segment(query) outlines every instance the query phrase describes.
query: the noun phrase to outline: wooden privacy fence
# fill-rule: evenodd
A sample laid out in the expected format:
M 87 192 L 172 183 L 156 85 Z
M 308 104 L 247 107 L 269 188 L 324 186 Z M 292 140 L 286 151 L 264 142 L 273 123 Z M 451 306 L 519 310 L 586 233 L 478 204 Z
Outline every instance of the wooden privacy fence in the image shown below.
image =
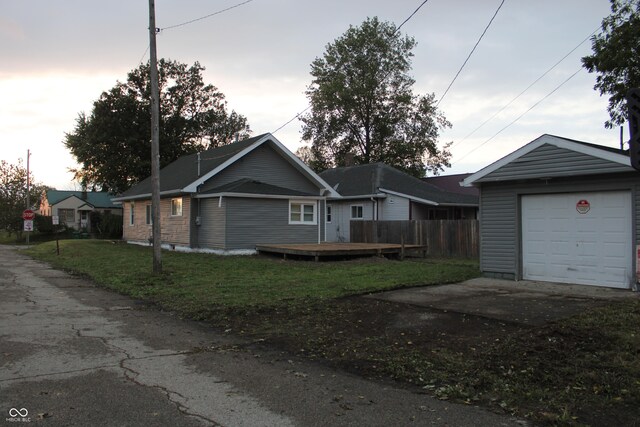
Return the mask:
M 426 256 L 447 256 L 477 258 L 479 254 L 479 228 L 477 220 L 416 220 L 394 221 L 358 221 L 350 221 L 350 241 L 356 243 L 392 243 L 425 246 Z

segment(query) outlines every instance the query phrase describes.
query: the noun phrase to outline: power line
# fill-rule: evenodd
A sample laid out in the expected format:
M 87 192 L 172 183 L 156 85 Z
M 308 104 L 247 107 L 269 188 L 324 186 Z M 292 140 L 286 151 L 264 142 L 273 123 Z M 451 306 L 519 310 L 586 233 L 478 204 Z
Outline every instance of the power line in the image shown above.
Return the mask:
M 398 32 L 404 24 L 408 22 L 409 20 L 413 18 L 413 17 L 428 1 L 429 0 L 424 0 L 415 10 L 412 14 L 408 17 L 396 28 L 396 32 Z
M 178 24 L 173 25 L 165 27 L 161 29 L 162 31 L 176 28 L 188 25 L 208 18 L 225 12 L 241 6 L 249 3 L 255 0 L 248 0 L 229 7 L 207 15 L 194 19 Z
M 280 130 L 285 127 L 305 112 L 311 108 L 311 107 L 309 104 L 304 110 L 299 113 L 298 113 L 292 118 L 281 126 L 276 129 L 275 131 L 271 132 L 271 134 L 274 134 Z
M 425 0 L 396 28 L 394 34 L 398 32 L 403 25 L 413 18 L 413 17 L 429 0 Z M 285 127 L 309 109 L 312 106 L 309 106 L 302 111 L 303 112 L 298 113 L 291 119 L 271 133 L 274 134 L 278 131 Z
M 554 93 L 582 70 L 582 66 L 579 69 L 566 79 L 559 85 L 547 94 L 533 105 L 527 110 L 515 119 L 510 123 L 501 129 L 492 136 L 476 147 L 468 152 L 461 158 L 456 161 L 451 165 L 458 163 L 469 155 L 477 150 L 492 140 L 498 135 L 518 121 L 520 119 Z
M 591 38 L 600 28 L 599 26 L 588 36 L 577 45 L 569 52 L 565 55 L 551 67 L 548 69 L 539 77 L 528 86 L 514 98 L 506 104 L 490 117 L 468 134 L 463 138 L 455 142 L 450 148 L 452 148 L 465 140 L 472 135 L 490 121 L 503 111 L 508 107 L 544 77 L 562 62 L 585 42 Z
M 505 1 L 506 0 L 502 0 L 500 4 L 486 27 L 477 41 L 466 59 L 447 88 L 442 96 L 436 104 L 436 108 L 438 107 L 456 80 L 463 69 L 474 52 L 495 18 L 502 7 Z

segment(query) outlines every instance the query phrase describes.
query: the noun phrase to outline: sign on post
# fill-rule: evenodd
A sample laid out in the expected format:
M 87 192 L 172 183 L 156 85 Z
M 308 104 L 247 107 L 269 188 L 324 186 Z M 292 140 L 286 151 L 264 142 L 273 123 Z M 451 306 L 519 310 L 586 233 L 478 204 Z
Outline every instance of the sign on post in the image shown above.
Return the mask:
M 28 221 L 33 221 L 35 217 L 35 213 L 34 211 L 30 209 L 26 209 L 25 211 L 24 209 L 22 216 L 23 220 Z
M 24 220 L 24 231 L 33 231 L 33 220 Z

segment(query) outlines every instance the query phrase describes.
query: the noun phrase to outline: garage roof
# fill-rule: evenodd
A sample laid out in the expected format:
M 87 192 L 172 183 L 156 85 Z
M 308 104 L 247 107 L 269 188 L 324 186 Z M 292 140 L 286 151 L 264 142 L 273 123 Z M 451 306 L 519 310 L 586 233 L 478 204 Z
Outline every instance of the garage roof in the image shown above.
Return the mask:
M 633 172 L 634 170 L 630 165 L 630 159 L 627 151 L 569 139 L 552 135 L 544 134 L 519 149 L 473 174 L 462 181 L 463 186 L 475 186 L 484 182 L 496 182 L 526 179 L 545 179 L 566 176 L 590 175 L 608 173 Z

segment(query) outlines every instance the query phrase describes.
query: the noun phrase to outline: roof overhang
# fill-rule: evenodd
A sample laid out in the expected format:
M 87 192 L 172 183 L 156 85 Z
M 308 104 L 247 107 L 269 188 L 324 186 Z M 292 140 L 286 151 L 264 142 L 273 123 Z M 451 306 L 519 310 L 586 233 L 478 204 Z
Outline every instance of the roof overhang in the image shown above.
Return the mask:
M 628 156 L 586 145 L 573 141 L 551 135 L 545 134 L 532 141 L 515 151 L 480 170 L 463 180 L 460 185 L 466 187 L 477 186 L 479 180 L 500 168 L 512 162 L 545 144 L 550 145 L 580 153 L 616 163 L 630 167 L 630 161 Z
M 430 200 L 424 199 L 404 193 L 396 192 L 397 191 L 388 190 L 383 188 L 379 188 L 379 191 L 390 194 L 406 198 L 412 201 L 433 206 L 438 206 L 439 204 L 440 203 Z
M 215 198 L 222 197 L 250 198 L 269 199 L 301 200 L 323 200 L 326 198 L 322 196 L 313 196 L 291 195 L 270 195 L 250 193 L 224 192 L 218 193 L 211 193 L 194 195 L 193 197 L 197 199 Z
M 111 202 L 116 203 L 126 201 L 132 201 L 144 199 L 150 199 L 153 195 L 150 193 L 143 194 L 135 195 L 131 196 L 111 198 Z M 180 188 L 175 190 L 171 190 L 160 192 L 160 196 L 175 195 L 180 195 L 184 192 Z

